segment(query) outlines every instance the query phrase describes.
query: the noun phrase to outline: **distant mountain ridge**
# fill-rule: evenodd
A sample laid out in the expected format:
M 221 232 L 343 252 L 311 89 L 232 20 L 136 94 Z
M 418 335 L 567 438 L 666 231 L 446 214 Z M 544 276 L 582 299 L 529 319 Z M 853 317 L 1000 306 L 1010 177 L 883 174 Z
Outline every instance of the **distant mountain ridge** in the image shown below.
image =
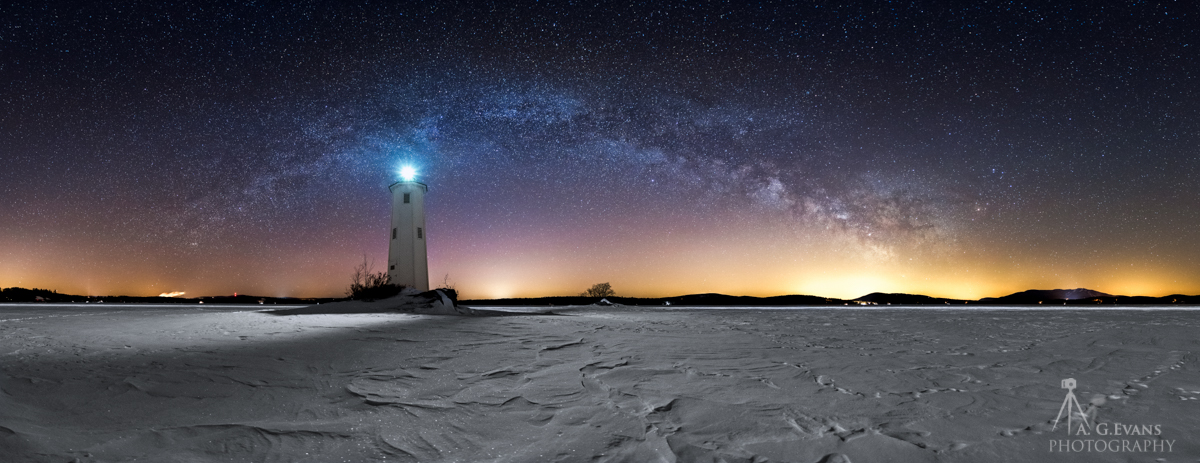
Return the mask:
M 1191 296 L 1178 294 L 1162 297 L 1113 295 L 1085 288 L 1072 289 L 1028 290 L 1003 296 L 970 300 L 943 298 L 915 294 L 875 292 L 850 300 L 807 295 L 787 295 L 767 297 L 735 296 L 714 293 L 696 294 L 660 298 L 608 297 L 610 303 L 633 306 L 760 307 L 870 305 L 1073 305 L 1200 305 L 1200 294 Z M 75 296 L 39 289 L 14 288 L 0 288 L 0 302 L 149 303 L 196 304 L 309 304 L 339 301 L 345 298 L 300 299 L 250 296 L 244 295 L 191 298 L 110 296 Z M 549 306 L 588 305 L 596 303 L 600 299 L 576 296 L 557 296 L 551 297 L 483 300 L 462 300 L 459 304 L 493 306 Z
M 942 304 L 963 304 L 971 301 L 956 299 L 938 298 L 929 296 L 899 293 L 881 293 L 875 292 L 852 300 L 863 303 L 884 304 L 909 305 Z
M 1084 288 L 1074 289 L 1028 290 L 998 297 L 990 297 L 974 300 L 951 299 L 900 293 L 872 293 L 852 300 L 861 303 L 907 305 L 944 304 L 1014 304 L 1020 305 L 1071 302 L 1101 302 L 1114 303 L 1121 299 L 1126 299 L 1125 303 L 1170 303 L 1171 300 L 1153 302 L 1163 298 L 1116 296 L 1106 293 Z M 1177 301 L 1179 296 L 1167 296 Z
M 42 289 L 27 289 L 18 287 L 0 288 L 0 303 L 44 302 L 49 303 L 141 303 L 164 304 L 195 304 L 199 303 L 214 304 L 309 304 L 336 301 L 345 298 L 299 298 L 254 296 L 250 295 L 220 296 L 210 296 L 190 298 L 153 296 L 86 296 L 63 294 L 52 290 Z
M 1037 303 L 1040 301 L 1069 301 L 1089 299 L 1119 297 L 1113 295 L 1089 289 L 1081 288 L 1075 289 L 1033 290 L 1029 290 L 1008 295 L 996 298 L 984 298 L 979 300 L 979 302 L 1022 303 L 1020 304 Z
M 768 297 L 736 296 L 712 293 L 687 295 L 662 298 L 636 298 L 615 296 L 605 298 L 611 303 L 634 306 L 649 306 L 653 305 L 686 307 L 690 306 L 705 307 L 804 306 L 857 305 L 1035 305 L 1043 304 L 1062 305 L 1095 305 L 1100 304 L 1115 305 L 1154 305 L 1177 304 L 1200 305 L 1200 296 L 1173 295 L 1162 297 L 1134 296 L 1118 296 L 1084 288 L 1075 289 L 1029 290 L 1004 296 L 971 300 L 941 298 L 915 294 L 895 293 L 871 293 L 855 299 L 847 300 L 804 295 L 792 295 Z M 571 296 L 567 297 L 552 297 L 461 301 L 460 303 L 490 306 L 549 306 L 588 305 L 597 302 L 597 298 Z

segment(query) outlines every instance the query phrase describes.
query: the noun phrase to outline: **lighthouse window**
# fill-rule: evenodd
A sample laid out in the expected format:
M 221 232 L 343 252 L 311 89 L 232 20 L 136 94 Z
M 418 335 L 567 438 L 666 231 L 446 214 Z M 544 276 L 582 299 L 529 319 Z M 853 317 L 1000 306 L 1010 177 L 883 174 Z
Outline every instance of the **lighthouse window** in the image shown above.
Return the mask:
M 390 265 L 390 270 L 395 270 L 395 265 Z
M 404 193 L 403 198 L 403 203 L 407 204 L 410 203 L 410 193 Z
M 397 237 L 397 229 L 395 228 L 393 228 L 392 233 L 392 239 L 396 239 Z
M 419 239 L 423 239 L 423 229 L 419 227 L 417 230 L 417 238 Z

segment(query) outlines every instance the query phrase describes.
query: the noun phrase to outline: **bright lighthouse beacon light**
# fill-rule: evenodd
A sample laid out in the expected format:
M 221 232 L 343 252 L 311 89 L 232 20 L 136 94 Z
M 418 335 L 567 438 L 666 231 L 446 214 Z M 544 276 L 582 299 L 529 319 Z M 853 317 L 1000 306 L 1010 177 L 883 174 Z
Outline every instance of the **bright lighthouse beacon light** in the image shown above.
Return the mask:
M 401 178 L 405 181 L 411 181 L 415 178 L 416 174 L 416 169 L 411 166 L 403 166 L 400 171 Z

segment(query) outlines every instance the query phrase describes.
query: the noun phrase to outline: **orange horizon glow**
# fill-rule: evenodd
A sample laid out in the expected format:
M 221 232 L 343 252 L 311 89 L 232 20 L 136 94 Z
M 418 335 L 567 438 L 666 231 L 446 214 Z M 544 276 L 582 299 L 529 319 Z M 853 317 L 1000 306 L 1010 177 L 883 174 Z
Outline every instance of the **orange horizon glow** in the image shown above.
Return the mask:
M 1200 274 L 1197 270 L 1132 258 L 1106 258 L 1072 261 L 1028 256 L 1020 260 L 962 245 L 904 246 L 865 242 L 826 231 L 807 229 L 800 233 L 761 223 L 758 227 L 709 231 L 686 226 L 588 230 L 534 232 L 527 229 L 467 233 L 456 230 L 436 235 L 430 245 L 430 286 L 438 287 L 447 282 L 459 291 L 461 299 L 528 298 L 577 295 L 594 283 L 609 282 L 620 296 L 655 298 L 707 293 L 762 297 L 797 294 L 851 300 L 873 292 L 919 294 L 934 297 L 970 300 L 1002 296 L 1026 290 L 1086 288 L 1115 295 L 1160 297 L 1178 294 L 1200 294 Z M 89 265 L 65 269 L 55 264 L 78 250 L 50 245 L 38 250 L 39 259 L 7 261 L 0 267 L 0 287 L 43 288 L 66 294 L 101 296 L 153 296 L 174 293 L 201 296 L 244 294 L 256 296 L 309 298 L 344 296 L 351 270 L 364 256 L 349 246 L 336 245 L 313 253 L 338 257 L 333 259 L 314 259 L 304 253 L 268 263 L 234 256 L 195 264 L 181 272 L 164 275 L 153 265 L 132 265 L 119 259 L 90 261 Z M 364 253 L 383 263 L 387 244 L 367 235 L 373 246 Z M 581 241 L 601 245 L 581 246 Z
M 1200 269 L 1186 264 L 1200 257 L 1200 251 L 1187 247 L 1162 255 L 1144 252 L 1155 245 L 1113 235 L 1084 248 L 1067 233 L 1031 245 L 1007 242 L 994 223 L 966 221 L 939 227 L 930 233 L 885 229 L 873 234 L 795 215 L 719 205 L 699 211 L 680 211 L 675 204 L 615 196 L 603 198 L 609 203 L 630 206 L 611 220 L 606 216 L 515 220 L 482 217 L 469 221 L 448 212 L 440 197 L 432 195 L 428 218 L 430 288 L 450 283 L 464 299 L 528 298 L 577 295 L 595 283 L 609 282 L 619 296 L 655 298 L 707 293 L 747 296 L 807 295 L 850 300 L 875 292 L 913 294 L 967 300 L 1002 296 L 1031 289 L 1090 289 L 1120 296 L 1200 295 Z M 276 238 L 305 231 L 290 229 L 255 242 L 233 234 L 211 242 L 209 251 L 198 253 L 186 248 L 120 241 L 87 242 L 83 235 L 51 237 L 36 241 L 0 237 L 0 287 L 44 288 L 66 294 L 105 296 L 152 296 L 179 291 L 193 297 L 240 294 L 264 297 L 344 297 L 352 270 L 366 256 L 382 272 L 387 254 L 387 196 L 379 193 L 379 203 L 363 207 L 370 212 L 354 220 L 331 220 L 309 224 L 312 244 L 292 244 Z M 489 197 L 482 209 L 494 208 L 513 199 Z M 83 230 L 87 227 L 63 224 L 66 230 Z
M 558 279 L 542 275 L 546 285 L 540 288 L 521 286 L 513 281 L 530 275 L 510 272 L 510 276 L 466 284 L 457 282 L 453 284 L 461 299 L 495 299 L 575 296 L 595 283 L 609 282 L 621 297 L 659 298 L 712 293 L 736 296 L 766 297 L 790 295 L 804 295 L 849 300 L 873 293 L 903 293 L 950 299 L 971 300 L 1003 296 L 1027 290 L 1041 290 L 1085 288 L 1118 296 L 1140 296 L 1157 297 L 1200 294 L 1200 289 L 1172 288 L 1155 282 L 1132 278 L 1130 283 L 1090 284 L 1084 282 L 1019 285 L 1007 285 L 967 280 L 949 283 L 944 287 L 921 284 L 906 285 L 905 278 L 883 278 L 868 276 L 828 276 L 802 280 L 791 286 L 769 286 L 722 284 L 709 281 L 668 283 L 657 286 L 639 285 L 634 277 L 587 279 Z M 20 279 L 0 284 L 0 288 L 19 287 L 51 290 L 64 294 L 86 296 L 179 297 L 205 297 L 233 295 L 236 291 L 208 290 L 212 285 L 195 284 L 178 291 L 163 292 L 153 289 L 156 285 L 114 285 L 112 290 L 94 288 L 90 291 L 78 284 Z M 344 297 L 344 285 L 321 285 L 320 289 L 290 291 L 239 289 L 235 293 L 259 297 L 334 298 Z M 1102 282 L 1110 278 L 1100 278 L 1095 281 Z M 441 286 L 431 283 L 431 288 Z

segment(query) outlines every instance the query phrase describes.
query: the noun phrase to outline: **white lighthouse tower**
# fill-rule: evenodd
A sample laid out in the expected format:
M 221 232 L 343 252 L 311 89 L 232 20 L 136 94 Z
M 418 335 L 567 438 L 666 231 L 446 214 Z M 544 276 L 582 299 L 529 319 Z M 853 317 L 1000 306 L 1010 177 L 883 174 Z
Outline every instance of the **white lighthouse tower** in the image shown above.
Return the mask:
M 429 285 L 425 223 L 424 198 L 429 186 L 414 180 L 415 170 L 407 166 L 401 172 L 402 180 L 389 186 L 392 196 L 391 225 L 388 264 L 388 272 L 392 284 L 402 285 L 422 291 L 428 291 Z

